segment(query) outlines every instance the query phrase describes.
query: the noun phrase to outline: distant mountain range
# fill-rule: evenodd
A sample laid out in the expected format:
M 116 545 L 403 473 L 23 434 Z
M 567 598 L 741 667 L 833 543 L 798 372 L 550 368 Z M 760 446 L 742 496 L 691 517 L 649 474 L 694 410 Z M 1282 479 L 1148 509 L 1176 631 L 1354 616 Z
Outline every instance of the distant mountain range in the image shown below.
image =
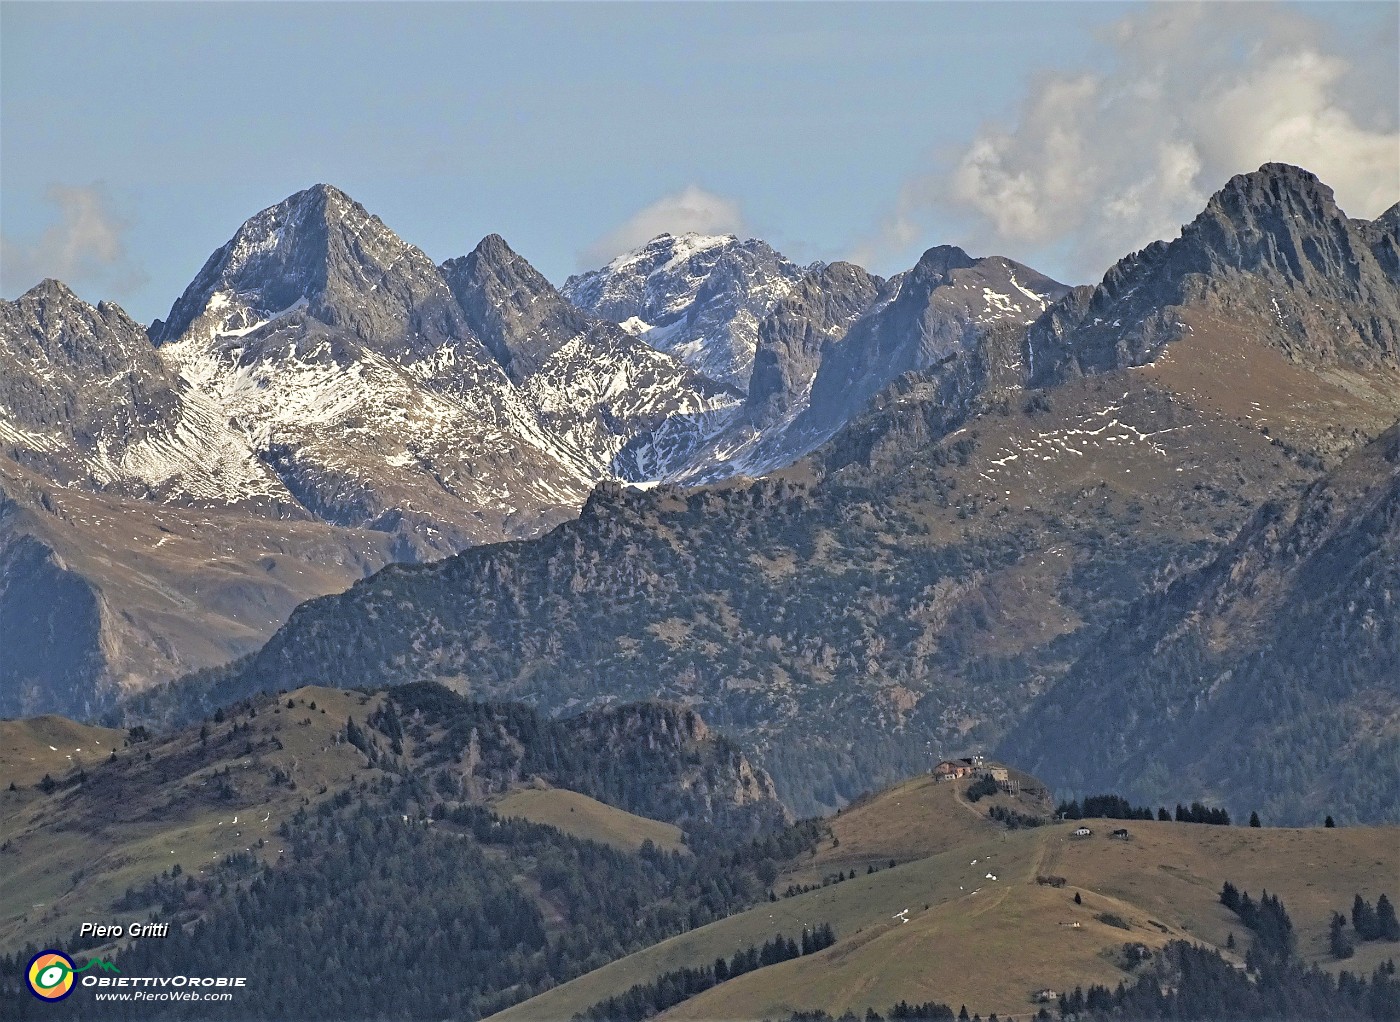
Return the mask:
M 1258 805 L 1266 777 L 1275 820 L 1297 819 L 1325 804 L 1343 818 L 1393 818 L 1400 778 L 1372 765 L 1394 755 L 1393 612 L 1387 610 L 1395 477 L 1383 452 L 1400 411 L 1400 286 L 1394 210 L 1370 224 L 1348 220 L 1321 181 L 1296 167 L 1270 165 L 1230 180 L 1178 239 L 1126 257 L 1096 286 L 1065 291 L 1013 263 L 934 248 L 908 273 L 884 282 L 844 263 L 811 269 L 761 320 L 749 389 L 728 430 L 752 428 L 765 436 L 727 463 L 754 465 L 784 437 L 818 446 L 759 482 L 732 478 L 694 489 L 677 484 L 707 477 L 704 444 L 690 470 L 645 492 L 611 483 L 595 488 L 580 517 L 531 542 L 478 547 L 431 565 L 391 567 L 337 595 L 305 603 L 257 653 L 132 701 L 134 718 L 189 720 L 234 697 L 303 685 L 446 680 L 484 697 L 523 699 L 550 711 L 658 696 L 691 704 L 750 749 L 797 812 L 829 808 L 881 781 L 919 770 L 933 753 L 999 746 L 1005 760 L 1033 763 L 1048 782 L 1083 789 L 1120 784 L 1152 798 L 1183 772 L 1230 806 Z M 1350 751 L 1372 787 L 1318 761 L 1319 742 Z M 1207 728 L 1200 702 L 1223 676 L 1240 679 L 1214 704 Z M 1235 560 L 1261 542 L 1276 566 Z M 1306 708 L 1317 697 L 1336 710 L 1314 718 Z M 1301 655 L 1312 638 L 1337 654 Z M 881 385 L 874 364 L 903 374 Z M 1315 535 L 1303 527 L 1321 517 L 1334 523 Z M 1287 691 L 1269 714 L 1259 704 Z
M 1073 790 L 1115 786 L 1147 800 L 1190 783 L 1233 806 L 1263 805 L 1280 821 L 1328 809 L 1342 819 L 1393 818 L 1396 709 L 1392 430 L 1400 412 L 1400 207 L 1369 223 L 1346 218 L 1323 183 L 1302 169 L 1274 163 L 1228 181 L 1178 239 L 1126 256 L 1095 286 L 1069 289 L 1015 262 L 940 246 L 888 281 L 845 262 L 799 269 L 759 241 L 666 235 L 557 290 L 495 235 L 439 267 L 334 188 L 310 188 L 249 220 L 148 332 L 111 305 L 90 308 L 53 281 L 4 306 L 0 539 L 1 710 L 185 721 L 256 691 L 433 680 L 555 713 L 658 697 L 694 706 L 743 745 L 799 813 L 832 807 L 877 783 L 918 770 L 932 753 L 990 748 Z M 1355 770 L 1324 769 L 1328 750 L 1340 750 Z
M 0 714 L 57 709 L 92 714 L 122 692 L 248 651 L 266 638 L 298 600 L 339 589 L 388 561 L 430 560 L 482 543 L 534 536 L 573 516 L 598 482 L 712 481 L 785 467 L 828 437 L 885 383 L 975 340 L 990 323 L 1026 324 L 1065 288 L 1004 260 L 972 260 L 956 250 L 936 249 L 911 273 L 886 283 L 846 264 L 800 269 L 759 241 L 668 234 L 557 290 L 497 235 L 438 267 L 338 189 L 318 184 L 250 218 L 207 262 L 164 318 L 144 329 L 111 303 L 90 307 L 57 281 L 46 281 L 0 309 L 0 561 L 21 563 L 0 586 L 0 619 L 29 621 L 0 670 Z M 120 520 L 129 539 L 113 542 L 112 522 Z

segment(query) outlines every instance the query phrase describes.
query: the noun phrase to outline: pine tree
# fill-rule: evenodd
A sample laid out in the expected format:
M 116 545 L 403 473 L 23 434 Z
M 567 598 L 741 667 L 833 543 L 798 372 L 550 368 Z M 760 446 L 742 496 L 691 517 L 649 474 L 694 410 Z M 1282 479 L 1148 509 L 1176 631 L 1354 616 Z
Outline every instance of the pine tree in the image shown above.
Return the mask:
M 1249 827 L 1253 828 L 1257 828 L 1261 827 L 1261 822 L 1256 810 L 1256 812 L 1252 812 L 1249 821 Z
M 1329 930 L 1329 944 L 1332 956 L 1339 960 L 1349 958 L 1354 954 L 1354 946 L 1344 930 L 1346 919 L 1341 913 L 1334 913 L 1331 922 Z
M 1375 910 L 1375 917 L 1376 939 L 1392 942 L 1400 941 L 1400 922 L 1397 918 L 1396 910 L 1386 894 L 1381 894 L 1378 899 Z
M 1219 898 L 1222 905 L 1231 911 L 1238 912 L 1240 901 L 1240 893 L 1233 883 L 1225 880 Z
M 1375 939 L 1377 931 L 1376 920 L 1376 914 L 1374 908 L 1357 893 L 1354 899 L 1351 918 L 1357 939 L 1364 941 Z
M 1335 828 L 1335 823 L 1333 818 L 1330 814 L 1325 817 L 1324 826 L 1326 828 Z

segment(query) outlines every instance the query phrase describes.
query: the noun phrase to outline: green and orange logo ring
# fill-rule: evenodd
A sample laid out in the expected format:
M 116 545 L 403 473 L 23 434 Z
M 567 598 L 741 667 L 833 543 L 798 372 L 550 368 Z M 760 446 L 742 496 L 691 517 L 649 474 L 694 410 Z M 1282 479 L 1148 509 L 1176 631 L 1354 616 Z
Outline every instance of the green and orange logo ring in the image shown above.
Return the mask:
M 71 994 L 75 983 L 74 977 L 75 967 L 71 958 L 56 950 L 45 950 L 34 956 L 29 964 L 26 976 L 30 991 L 41 1000 L 54 1001 L 62 1000 Z

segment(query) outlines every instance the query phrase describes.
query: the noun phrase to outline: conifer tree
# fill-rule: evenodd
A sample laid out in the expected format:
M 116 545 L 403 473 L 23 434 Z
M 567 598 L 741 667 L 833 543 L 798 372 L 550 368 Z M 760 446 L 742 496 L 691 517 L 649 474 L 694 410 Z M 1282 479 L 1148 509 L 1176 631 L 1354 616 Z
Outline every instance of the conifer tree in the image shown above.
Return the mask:
M 1387 895 L 1383 893 L 1379 897 L 1376 904 L 1375 917 L 1376 938 L 1391 942 L 1400 941 L 1400 922 L 1397 918 L 1396 910 Z

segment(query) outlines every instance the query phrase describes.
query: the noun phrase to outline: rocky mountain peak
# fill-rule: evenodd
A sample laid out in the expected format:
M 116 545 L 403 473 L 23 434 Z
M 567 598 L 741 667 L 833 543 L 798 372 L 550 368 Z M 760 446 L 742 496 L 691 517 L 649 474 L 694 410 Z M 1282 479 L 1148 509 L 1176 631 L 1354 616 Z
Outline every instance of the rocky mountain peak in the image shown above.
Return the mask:
M 328 325 L 344 329 L 374 345 L 395 344 L 407 338 L 420 350 L 464 333 L 461 317 L 434 265 L 423 252 L 401 240 L 382 221 L 337 188 L 322 184 L 300 191 L 245 221 L 226 244 L 214 252 L 166 318 L 152 323 L 151 338 L 160 345 L 194 334 L 204 336 L 250 331 L 302 302 L 313 317 Z
M 599 270 L 571 277 L 563 287 L 563 295 L 582 310 L 620 325 L 661 351 L 675 354 L 704 375 L 743 391 L 747 388 L 757 341 L 757 324 L 802 275 L 802 270 L 764 242 L 753 239 L 741 241 L 734 235 L 687 234 L 661 234 L 640 248 L 620 256 Z
M 952 245 L 939 245 L 925 251 L 914 268 L 910 276 L 921 281 L 925 281 L 935 286 L 950 279 L 954 270 L 972 268 L 977 262 L 960 247 Z
M 1182 241 L 1198 248 L 1204 272 L 1220 264 L 1243 271 L 1272 273 L 1300 283 L 1316 275 L 1346 274 L 1355 261 L 1353 229 L 1336 204 L 1332 190 L 1310 172 L 1285 164 L 1266 164 L 1254 173 L 1237 175 L 1210 199 L 1204 211 L 1183 230 Z
M 1400 367 L 1400 298 L 1395 269 L 1387 261 L 1394 250 L 1394 231 L 1349 220 L 1337 206 L 1331 189 L 1306 170 L 1284 164 L 1266 164 L 1257 171 L 1232 178 L 1173 242 L 1158 241 L 1114 265 L 1093 292 L 1073 296 L 1051 311 L 1030 331 L 1026 348 L 1037 375 L 1102 371 L 1146 362 L 1185 329 L 1175 308 L 1205 309 L 1245 326 L 1298 363 Z
M 59 280 L 46 279 L 12 302 L 0 302 L 0 332 L 7 342 L 0 350 L 0 403 L 7 418 L 19 427 L 44 431 L 56 428 L 83 447 L 90 447 L 101 436 L 163 421 L 175 413 L 174 377 L 166 371 L 143 330 L 117 305 L 105 302 L 93 308 Z M 120 407 L 113 408 L 110 395 L 114 391 L 126 396 Z
M 565 300 L 543 275 L 510 248 L 503 238 L 493 233 L 484 238 L 469 255 L 445 261 L 440 270 L 471 327 L 515 382 L 520 382 L 538 370 L 567 341 L 588 329 L 589 318 Z

